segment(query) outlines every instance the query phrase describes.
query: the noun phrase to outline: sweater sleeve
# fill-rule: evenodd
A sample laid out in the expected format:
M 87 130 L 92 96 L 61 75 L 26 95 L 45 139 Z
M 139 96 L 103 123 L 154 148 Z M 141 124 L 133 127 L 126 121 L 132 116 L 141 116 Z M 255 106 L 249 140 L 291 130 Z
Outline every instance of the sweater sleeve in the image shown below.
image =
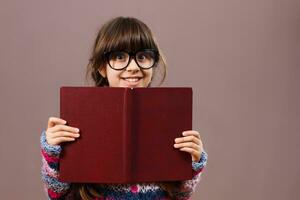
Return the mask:
M 192 195 L 195 190 L 196 186 L 198 183 L 200 181 L 203 170 L 207 163 L 207 153 L 204 151 L 203 151 L 199 162 L 192 162 L 192 168 L 194 172 L 194 175 L 192 179 L 191 180 L 179 181 L 179 184 L 172 188 L 170 196 L 172 196 L 172 199 L 177 200 L 185 200 L 190 199 Z
M 42 163 L 41 173 L 43 184 L 49 200 L 57 200 L 64 199 L 64 195 L 67 193 L 70 188 L 71 183 L 65 183 L 58 180 L 59 172 L 59 156 L 61 152 L 61 146 L 59 145 L 49 145 L 46 140 L 46 137 L 45 130 L 43 130 L 41 136 L 40 141 L 41 145 Z

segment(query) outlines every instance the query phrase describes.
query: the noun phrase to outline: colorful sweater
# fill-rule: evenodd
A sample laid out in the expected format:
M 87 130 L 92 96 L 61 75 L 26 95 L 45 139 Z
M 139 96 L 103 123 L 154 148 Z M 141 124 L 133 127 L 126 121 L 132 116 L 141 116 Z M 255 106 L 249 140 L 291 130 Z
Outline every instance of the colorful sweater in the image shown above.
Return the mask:
M 48 144 L 46 141 L 45 130 L 43 130 L 42 133 L 40 143 L 41 141 L 42 166 L 41 173 L 44 186 L 46 192 L 49 200 L 56 200 L 77 199 L 78 194 L 74 194 L 79 192 L 72 187 L 72 183 L 61 182 L 58 180 L 59 174 L 59 157 L 61 150 L 61 146 L 57 145 L 53 146 Z M 96 198 L 95 200 L 108 200 L 123 199 L 134 200 L 141 199 L 145 200 L 149 199 L 154 200 L 164 200 L 171 199 L 169 195 L 166 191 L 162 189 L 158 183 L 139 183 L 135 184 L 99 184 L 99 192 L 97 186 L 97 191 L 104 197 L 100 198 Z M 181 181 L 172 189 L 172 193 L 173 199 L 183 200 L 189 199 L 194 191 L 196 186 L 200 179 L 203 169 L 207 162 L 207 154 L 203 151 L 199 162 L 192 162 L 191 166 L 194 171 L 194 175 L 191 180 Z

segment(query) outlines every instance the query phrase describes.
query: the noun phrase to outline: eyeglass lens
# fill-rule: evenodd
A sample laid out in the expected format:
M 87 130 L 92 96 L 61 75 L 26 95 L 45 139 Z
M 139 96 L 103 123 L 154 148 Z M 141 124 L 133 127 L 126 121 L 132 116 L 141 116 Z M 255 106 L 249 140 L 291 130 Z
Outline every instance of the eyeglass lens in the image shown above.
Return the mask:
M 128 65 L 130 61 L 130 54 L 124 51 L 114 51 L 116 52 L 111 52 L 108 57 L 110 66 L 115 69 L 120 69 L 124 68 Z M 146 51 L 142 51 L 136 52 L 135 56 L 135 60 L 140 67 L 143 68 L 150 68 L 154 65 L 155 61 L 155 54 L 153 51 L 149 51 L 145 50 Z

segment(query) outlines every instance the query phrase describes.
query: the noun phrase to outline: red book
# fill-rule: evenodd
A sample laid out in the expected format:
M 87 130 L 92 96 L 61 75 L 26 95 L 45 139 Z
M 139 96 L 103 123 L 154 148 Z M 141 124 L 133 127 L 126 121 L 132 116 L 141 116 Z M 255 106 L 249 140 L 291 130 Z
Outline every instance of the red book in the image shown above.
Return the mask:
M 74 142 L 64 143 L 60 163 L 60 180 L 67 182 L 96 183 L 123 183 L 146 182 L 168 181 L 185 180 L 191 179 L 193 175 L 191 155 L 189 153 L 181 151 L 173 146 L 175 138 L 182 137 L 182 132 L 188 130 L 192 130 L 192 88 L 177 87 L 171 88 L 166 87 L 152 88 L 94 87 L 61 87 L 60 92 L 60 117 L 68 122 L 69 126 L 80 128 L 80 137 Z

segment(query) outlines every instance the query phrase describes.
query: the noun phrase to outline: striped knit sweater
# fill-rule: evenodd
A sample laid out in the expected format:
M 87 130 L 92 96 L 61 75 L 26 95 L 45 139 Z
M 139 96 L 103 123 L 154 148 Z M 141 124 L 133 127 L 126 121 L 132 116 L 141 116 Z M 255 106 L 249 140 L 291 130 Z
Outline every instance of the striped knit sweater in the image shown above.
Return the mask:
M 48 144 L 46 141 L 45 130 L 43 130 L 40 141 L 41 143 L 42 165 L 41 173 L 44 186 L 46 192 L 49 200 L 55 200 L 78 199 L 78 191 L 71 187 L 75 184 L 62 182 L 58 181 L 59 171 L 59 157 L 61 150 L 61 146 L 57 145 L 53 146 Z M 94 200 L 110 200 L 121 199 L 136 200 L 140 199 L 147 200 L 166 200 L 170 199 L 169 194 L 160 187 L 158 183 L 138 183 L 136 184 L 98 184 L 97 190 L 102 196 L 102 198 L 97 198 Z M 199 162 L 192 162 L 191 166 L 194 171 L 194 177 L 190 180 L 182 181 L 172 189 L 172 193 L 173 199 L 184 200 L 189 199 L 194 191 L 196 186 L 200 179 L 203 169 L 207 162 L 207 156 L 206 152 L 202 152 L 201 158 Z

